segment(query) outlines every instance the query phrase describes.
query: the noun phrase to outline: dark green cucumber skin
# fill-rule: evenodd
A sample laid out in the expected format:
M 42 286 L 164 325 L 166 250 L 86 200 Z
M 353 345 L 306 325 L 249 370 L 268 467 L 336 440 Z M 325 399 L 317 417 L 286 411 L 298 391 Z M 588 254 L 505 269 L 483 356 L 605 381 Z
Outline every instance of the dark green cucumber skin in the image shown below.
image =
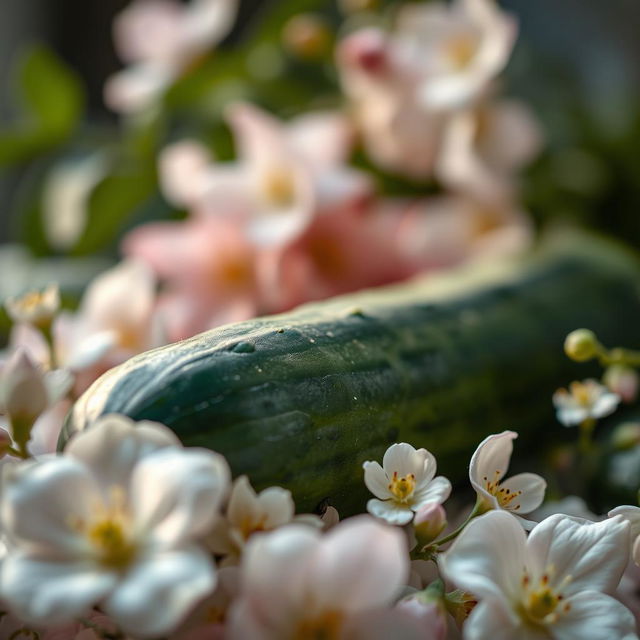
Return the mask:
M 102 414 L 116 412 L 138 419 L 157 420 L 172 427 L 186 445 L 207 447 L 225 454 L 235 474 L 246 473 L 257 488 L 276 484 L 291 489 L 299 509 L 310 510 L 327 497 L 343 515 L 363 510 L 368 496 L 362 480 L 362 461 L 380 460 L 387 446 L 400 440 L 431 450 L 439 461 L 439 471 L 455 481 L 464 479 L 470 455 L 479 441 L 488 434 L 512 428 L 521 434 L 516 444 L 522 455 L 562 434 L 551 405 L 552 391 L 576 378 L 583 378 L 595 370 L 571 362 L 562 352 L 566 333 L 578 327 L 591 327 L 605 344 L 640 345 L 640 270 L 635 259 L 604 244 L 580 238 L 580 242 L 563 241 L 531 260 L 481 278 L 472 275 L 473 284 L 445 297 L 433 293 L 439 278 L 308 305 L 290 313 L 221 327 L 193 338 L 137 356 L 99 379 L 79 400 L 66 423 L 61 442 Z M 449 283 L 468 279 L 471 268 L 447 279 Z

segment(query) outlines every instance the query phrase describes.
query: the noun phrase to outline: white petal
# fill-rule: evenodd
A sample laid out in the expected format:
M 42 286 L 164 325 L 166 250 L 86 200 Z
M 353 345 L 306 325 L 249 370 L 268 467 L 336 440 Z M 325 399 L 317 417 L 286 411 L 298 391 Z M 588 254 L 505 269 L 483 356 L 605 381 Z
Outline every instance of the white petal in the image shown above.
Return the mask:
M 476 605 L 464 625 L 465 640 L 546 640 L 550 638 L 543 629 L 537 630 L 523 624 L 521 619 L 514 613 L 505 600 L 490 598 Z
M 490 597 L 500 600 L 506 597 L 515 599 L 519 597 L 525 559 L 525 533 L 514 517 L 502 511 L 492 511 L 471 522 L 454 542 L 448 551 L 440 557 L 439 564 L 445 576 L 459 587 L 475 594 L 481 598 Z
M 295 505 L 290 491 L 284 489 L 279 487 L 271 487 L 260 492 L 258 499 L 262 511 L 266 516 L 265 527 L 270 529 L 288 523 L 293 519 L 295 511 Z M 299 517 L 298 522 L 302 522 L 302 516 Z
M 604 417 L 614 412 L 618 406 L 621 400 L 620 396 L 615 393 L 604 393 L 598 397 L 593 406 L 591 412 L 594 418 L 599 418 Z
M 405 443 L 397 443 L 389 447 L 385 453 L 383 459 L 383 467 L 386 474 L 391 477 L 395 471 L 401 477 L 405 477 L 411 474 L 415 475 L 416 486 L 429 482 L 435 474 L 436 470 L 436 462 L 434 456 L 425 449 L 416 449 L 409 444 Z
M 245 520 L 253 521 L 260 517 L 259 511 L 259 507 L 256 493 L 250 484 L 248 477 L 244 475 L 239 477 L 234 481 L 227 507 L 226 512 L 227 517 L 232 525 L 240 526 Z
M 12 546 L 17 546 L 23 550 L 45 554 L 51 558 L 75 558 L 79 552 L 87 552 L 88 544 L 74 528 L 74 522 L 85 522 L 90 518 L 100 496 L 99 489 L 88 469 L 80 462 L 65 457 L 52 457 L 40 462 L 30 462 L 7 465 L 3 470 L 3 499 L 1 505 L 2 524 Z
M 567 597 L 585 589 L 612 592 L 617 587 L 628 560 L 629 538 L 629 524 L 619 516 L 596 523 L 558 514 L 549 517 L 534 528 L 527 542 L 528 564 L 534 574 L 541 575 L 553 565 L 553 580 L 560 582 L 567 576 L 571 576 L 571 580 L 562 591 Z
M 568 406 L 566 407 L 561 407 L 557 409 L 557 418 L 564 426 L 571 426 L 579 424 L 588 418 L 589 418 L 589 412 L 586 408 L 580 407 L 574 407 Z
M 452 488 L 450 481 L 446 478 L 442 476 L 438 476 L 432 480 L 429 484 L 415 493 L 412 500 L 412 509 L 416 511 L 425 504 L 431 502 L 443 503 L 450 495 Z
M 385 499 L 393 496 L 388 489 L 389 479 L 379 463 L 375 461 L 367 461 L 363 463 L 364 473 L 364 481 L 369 491 L 379 498 Z
M 46 561 L 15 553 L 4 559 L 1 579 L 3 599 L 9 602 L 12 608 L 19 617 L 29 622 L 51 625 L 62 623 L 85 614 L 112 589 L 117 579 L 115 574 L 99 571 L 91 564 L 78 562 L 70 563 Z
M 142 637 L 157 637 L 172 631 L 183 619 L 196 603 L 214 590 L 216 583 L 215 569 L 208 554 L 196 547 L 187 547 L 152 555 L 132 568 L 104 603 L 105 612 L 129 634 Z
M 531 473 L 522 473 L 507 479 L 501 483 L 501 488 L 508 489 L 511 494 L 521 492 L 521 495 L 514 499 L 507 509 L 513 510 L 519 514 L 526 514 L 538 508 L 543 502 L 547 484 L 545 480 L 539 475 Z
M 398 503 L 392 500 L 383 501 L 375 499 L 370 499 L 367 503 L 367 511 L 378 518 L 382 519 L 390 524 L 397 525 L 402 525 L 407 524 L 414 518 L 414 513 L 408 505 Z
M 470 480 L 474 488 L 484 487 L 486 481 L 494 482 L 501 479 L 507 470 L 513 449 L 513 441 L 518 434 L 511 431 L 505 431 L 499 434 L 490 435 L 478 446 L 471 459 L 469 472 Z
M 169 447 L 144 458 L 136 465 L 131 477 L 131 506 L 137 526 L 150 532 L 154 539 L 161 541 L 163 545 L 174 546 L 204 535 L 210 530 L 217 515 L 218 508 L 227 492 L 230 479 L 230 471 L 224 457 L 208 450 L 192 449 L 180 449 Z
M 71 439 L 65 450 L 66 454 L 83 461 L 93 472 L 102 487 L 107 488 L 114 486 L 126 486 L 134 466 L 142 458 L 159 449 L 166 447 L 181 447 L 180 442 L 172 431 L 163 425 L 148 421 L 137 423 L 122 415 L 112 414 L 101 417 L 88 428 Z
M 340 523 L 323 537 L 319 551 L 315 556 L 309 577 L 314 600 L 320 609 L 356 612 L 390 604 L 399 593 L 409 574 L 409 566 L 406 539 L 402 531 L 378 522 L 368 516 L 357 516 Z
M 572 597 L 566 601 L 565 606 L 569 607 L 568 611 L 560 615 L 557 623 L 553 625 L 553 637 L 559 640 L 611 640 L 637 640 L 634 615 L 618 601 L 607 595 L 593 591 L 585 591 Z

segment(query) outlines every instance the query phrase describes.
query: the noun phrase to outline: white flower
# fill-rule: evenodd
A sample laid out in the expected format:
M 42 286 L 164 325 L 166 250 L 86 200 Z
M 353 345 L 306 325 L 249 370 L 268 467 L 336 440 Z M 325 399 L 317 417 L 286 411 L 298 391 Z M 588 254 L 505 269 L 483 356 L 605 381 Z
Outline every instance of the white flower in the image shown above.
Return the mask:
M 546 488 L 546 481 L 537 474 L 529 473 L 522 473 L 503 481 L 504 476 L 508 468 L 513 448 L 513 441 L 518 434 L 511 431 L 505 431 L 499 434 L 490 435 L 480 444 L 474 453 L 470 462 L 469 475 L 470 481 L 485 509 L 493 509 L 507 511 L 516 515 L 526 514 L 539 507 L 543 500 Z
M 294 640 L 298 638 L 347 638 L 375 640 L 396 637 L 406 639 L 422 637 L 410 616 L 385 608 L 393 603 L 408 575 L 408 559 L 406 543 L 402 532 L 378 522 L 367 516 L 358 516 L 337 525 L 323 536 L 318 530 L 298 525 L 288 525 L 273 532 L 252 538 L 246 549 L 242 566 L 242 596 L 232 605 L 227 636 L 232 640 Z
M 562 388 L 556 391 L 553 396 L 553 403 L 557 412 L 557 418 L 563 425 L 568 426 L 578 425 L 589 420 L 595 420 L 606 416 L 614 412 L 621 400 L 619 395 L 608 390 L 607 387 L 592 379 L 581 382 L 575 381 L 570 384 L 569 391 Z
M 22 323 L 29 323 L 39 327 L 44 327 L 49 326 L 53 318 L 60 308 L 60 296 L 59 289 L 57 284 L 51 284 L 41 291 L 31 291 L 19 297 L 11 297 L 4 301 L 5 308 L 9 316 L 13 322 Z
M 227 554 L 226 562 L 235 562 L 241 554 L 245 545 L 252 535 L 259 532 L 270 531 L 300 518 L 295 518 L 295 505 L 290 492 L 280 487 L 270 487 L 257 494 L 250 484 L 247 476 L 240 476 L 234 483 L 226 510 L 226 517 L 219 519 L 212 534 L 208 538 L 208 546 L 217 554 Z M 320 518 L 307 514 L 302 520 L 320 528 L 323 524 Z
M 442 476 L 434 477 L 436 472 L 436 461 L 433 455 L 425 449 L 417 449 L 406 443 L 396 443 L 387 449 L 383 458 L 383 466 L 374 461 L 363 462 L 365 485 L 377 498 L 370 499 L 367 504 L 367 510 L 372 514 L 392 524 L 403 525 L 411 521 L 415 512 L 428 503 L 442 503 L 447 499 L 451 491 L 451 482 Z
M 56 625 L 85 614 L 96 604 L 130 635 L 145 637 L 162 635 L 174 628 L 194 605 L 215 588 L 216 573 L 208 553 L 195 542 L 209 531 L 229 483 L 229 470 L 222 456 L 200 449 L 182 450 L 174 434 L 164 426 L 143 421 L 137 425 L 122 416 L 106 416 L 71 441 L 64 455 L 9 465 L 4 468 L 1 520 L 6 535 L 8 553 L 2 567 L 1 594 L 18 616 L 32 624 Z
M 419 93 L 425 107 L 432 110 L 453 109 L 468 106 L 484 93 L 498 74 L 503 70 L 507 63 L 517 36 L 517 23 L 511 16 L 501 11 L 497 3 L 492 0 L 456 0 L 450 5 L 435 3 L 410 5 L 400 13 L 397 30 L 403 34 L 405 53 L 409 65 L 421 66 L 422 81 L 419 87 Z
M 618 515 L 622 517 L 630 523 L 632 558 L 636 565 L 640 566 L 640 507 L 628 505 L 624 505 L 615 508 L 607 514 L 610 517 L 614 517 Z
M 459 587 L 473 593 L 480 600 L 464 625 L 464 640 L 572 640 L 578 638 L 585 640 L 637 639 L 634 618 L 628 609 L 611 596 L 619 582 L 627 562 L 629 525 L 620 517 L 593 524 L 561 515 L 552 516 L 535 527 L 527 540 L 525 532 L 512 517 L 502 512 L 491 512 L 471 522 L 448 551 L 440 557 L 439 564 L 445 576 Z
M 119 112 L 132 113 L 143 110 L 154 104 L 158 97 L 183 71 L 188 65 L 224 38 L 231 28 L 236 14 L 237 0 L 193 0 L 186 6 L 174 0 L 135 0 L 116 17 L 114 24 L 114 37 L 116 49 L 123 60 L 132 65 L 109 78 L 105 87 L 105 100 L 110 107 Z

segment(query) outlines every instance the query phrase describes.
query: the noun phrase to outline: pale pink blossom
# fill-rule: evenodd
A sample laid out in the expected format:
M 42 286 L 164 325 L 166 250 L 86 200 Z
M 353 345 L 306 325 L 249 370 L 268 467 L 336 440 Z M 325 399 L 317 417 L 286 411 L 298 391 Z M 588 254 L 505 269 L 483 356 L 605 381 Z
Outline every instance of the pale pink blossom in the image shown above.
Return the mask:
M 603 382 L 611 391 L 619 396 L 624 403 L 632 403 L 636 400 L 640 386 L 640 377 L 635 369 L 631 367 L 623 365 L 612 365 L 608 367 L 603 376 Z
M 532 224 L 528 216 L 506 201 L 494 206 L 490 206 L 464 196 L 450 194 L 430 197 L 413 203 L 400 217 L 397 233 L 397 242 L 405 258 L 414 270 L 441 269 L 465 262 L 493 260 L 498 256 L 519 255 L 531 246 L 534 236 Z
M 403 57 L 401 35 L 395 37 L 379 29 L 369 27 L 350 34 L 338 46 L 337 59 L 342 87 L 349 101 L 349 108 L 355 124 L 362 136 L 367 152 L 376 163 L 386 170 L 415 179 L 424 179 L 431 175 L 440 143 L 442 129 L 445 119 L 443 114 L 430 112 L 422 105 L 416 90 L 420 80 L 420 71 L 406 64 Z
M 474 108 L 461 111 L 451 116 L 444 130 L 442 145 L 435 167 L 435 174 L 446 187 L 467 194 L 481 202 L 498 205 L 513 198 L 518 188 L 516 178 L 521 169 L 535 157 L 542 145 L 542 135 L 538 123 L 524 104 L 514 100 L 503 100 L 493 103 L 485 103 Z
M 227 118 L 236 140 L 237 160 L 231 163 L 204 162 L 210 156 L 204 148 L 194 143 L 179 143 L 165 150 L 161 158 L 161 178 L 164 190 L 173 201 L 199 215 L 213 215 L 230 217 L 242 223 L 251 241 L 260 246 L 282 246 L 299 236 L 319 213 L 361 208 L 371 197 L 373 192 L 371 183 L 365 174 L 348 167 L 345 163 L 351 147 L 351 131 L 342 115 L 330 112 L 308 113 L 285 124 L 253 105 L 239 103 L 228 107 Z
M 144 262 L 150 266 L 164 284 L 164 291 L 157 302 L 171 340 L 179 340 L 224 323 L 249 319 L 264 309 L 258 277 L 259 269 L 257 250 L 247 239 L 240 226 L 232 220 L 214 216 L 193 217 L 183 222 L 161 222 L 140 226 L 124 239 L 123 249 L 126 254 Z
M 242 567 L 242 596 L 232 605 L 228 629 L 228 639 L 235 640 L 250 638 L 254 640 L 283 640 L 299 638 L 327 637 L 380 640 L 392 637 L 408 639 L 423 637 L 419 627 L 412 617 L 390 608 L 408 575 L 408 558 L 405 540 L 401 532 L 364 515 L 340 523 L 323 536 L 317 529 L 296 525 L 290 525 L 252 539 L 246 549 Z
M 125 113 L 139 112 L 153 105 L 165 89 L 196 59 L 221 41 L 232 27 L 237 7 L 237 0 L 192 0 L 187 6 L 175 0 L 135 0 L 116 17 L 114 24 L 114 40 L 117 51 L 122 59 L 131 65 L 109 78 L 105 87 L 105 101 L 114 110 Z
M 502 11 L 497 3 L 492 0 L 454 0 L 451 4 L 437 3 L 417 3 L 408 5 L 399 14 L 396 30 L 401 41 L 406 64 L 420 70 L 422 82 L 419 87 L 419 95 L 425 107 L 432 110 L 455 109 L 470 105 L 486 93 L 494 80 L 507 64 L 517 35 L 517 24 L 512 16 Z
M 429 503 L 442 503 L 447 499 L 451 491 L 451 482 L 442 476 L 434 477 L 436 472 L 436 461 L 433 455 L 425 449 L 417 449 L 406 443 L 396 443 L 387 449 L 384 455 L 382 467 L 377 461 L 367 461 L 363 463 L 365 485 L 376 497 L 367 502 L 367 511 L 391 524 L 404 525 L 414 519 L 414 513 Z
M 541 476 L 531 473 L 521 473 L 504 480 L 507 471 L 513 449 L 513 440 L 519 435 L 511 431 L 505 431 L 499 434 L 490 435 L 478 446 L 471 459 L 469 470 L 469 478 L 483 509 L 502 510 L 517 516 L 529 513 L 539 507 L 543 500 L 546 488 L 546 482 Z M 521 520 L 524 525 L 532 524 Z
M 523 528 L 508 513 L 493 511 L 472 521 L 448 550 L 439 558 L 439 565 L 447 579 L 478 597 L 479 602 L 464 625 L 464 640 L 482 640 L 488 638 L 499 640 L 531 640 L 580 638 L 586 640 L 637 639 L 634 619 L 630 611 L 612 596 L 620 580 L 628 559 L 629 524 L 619 517 L 595 524 L 561 515 L 551 516 L 535 527 L 527 540 Z

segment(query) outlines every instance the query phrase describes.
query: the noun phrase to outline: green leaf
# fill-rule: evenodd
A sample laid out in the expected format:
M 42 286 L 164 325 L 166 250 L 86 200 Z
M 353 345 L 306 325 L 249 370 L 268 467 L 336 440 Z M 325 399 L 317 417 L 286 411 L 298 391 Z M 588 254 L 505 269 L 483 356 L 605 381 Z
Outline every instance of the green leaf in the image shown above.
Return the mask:
M 129 222 L 144 205 L 156 195 L 156 181 L 155 172 L 151 169 L 138 168 L 127 172 L 116 172 L 104 178 L 94 189 L 90 197 L 87 224 L 84 232 L 72 251 L 73 255 L 85 255 L 105 248 L 112 244 L 126 228 L 130 226 Z
M 0 126 L 0 166 L 22 162 L 65 141 L 72 134 L 83 115 L 85 102 L 84 90 L 78 77 L 53 52 L 41 45 L 36 45 L 25 51 L 18 60 L 16 96 L 20 109 L 15 121 Z

